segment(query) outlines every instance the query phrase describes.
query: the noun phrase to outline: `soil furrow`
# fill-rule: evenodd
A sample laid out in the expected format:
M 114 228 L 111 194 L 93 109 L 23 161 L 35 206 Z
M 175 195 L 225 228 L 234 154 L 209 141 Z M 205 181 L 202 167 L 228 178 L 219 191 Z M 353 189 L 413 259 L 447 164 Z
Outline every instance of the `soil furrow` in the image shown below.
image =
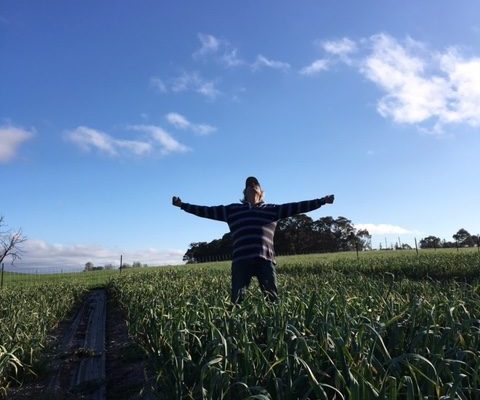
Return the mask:
M 75 399 L 92 400 L 150 399 L 152 395 L 146 390 L 145 357 L 143 352 L 129 336 L 124 314 L 115 303 L 107 298 L 107 290 L 97 288 L 89 293 L 71 320 L 62 322 L 55 335 L 55 343 L 45 356 L 45 369 L 36 380 L 10 391 L 8 398 L 19 400 L 32 399 L 47 400 L 71 400 Z

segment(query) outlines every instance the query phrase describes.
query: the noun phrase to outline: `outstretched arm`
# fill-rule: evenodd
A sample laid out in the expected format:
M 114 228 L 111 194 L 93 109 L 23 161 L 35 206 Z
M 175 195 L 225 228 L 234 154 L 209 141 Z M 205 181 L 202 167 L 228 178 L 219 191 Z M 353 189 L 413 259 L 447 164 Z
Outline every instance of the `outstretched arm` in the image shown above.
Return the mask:
M 326 204 L 332 204 L 334 201 L 334 195 L 329 195 L 322 198 L 318 199 L 303 201 L 299 202 L 289 203 L 282 204 L 278 206 L 278 219 L 286 218 L 294 215 L 311 211 L 316 209 Z
M 177 207 L 179 207 L 183 210 L 189 213 L 202 217 L 216 220 L 221 221 L 227 221 L 227 214 L 226 207 L 222 205 L 210 207 L 190 204 L 188 203 L 182 202 L 180 198 L 174 195 L 172 199 L 172 204 Z

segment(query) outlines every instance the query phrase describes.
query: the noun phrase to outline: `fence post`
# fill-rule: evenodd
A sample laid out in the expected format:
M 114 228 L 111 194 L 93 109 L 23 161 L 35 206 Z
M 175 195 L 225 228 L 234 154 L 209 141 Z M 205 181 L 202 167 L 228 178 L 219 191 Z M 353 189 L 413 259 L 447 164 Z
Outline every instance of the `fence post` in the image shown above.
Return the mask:
M 418 249 L 417 240 L 415 236 L 414 240 L 415 238 L 415 246 L 417 257 L 418 255 Z
M 4 263 L 2 263 L 1 272 L 1 281 L 0 288 L 3 288 L 3 284 L 4 270 Z
M 120 258 L 120 265 L 119 270 L 121 274 L 122 271 L 122 265 L 123 255 L 121 255 Z

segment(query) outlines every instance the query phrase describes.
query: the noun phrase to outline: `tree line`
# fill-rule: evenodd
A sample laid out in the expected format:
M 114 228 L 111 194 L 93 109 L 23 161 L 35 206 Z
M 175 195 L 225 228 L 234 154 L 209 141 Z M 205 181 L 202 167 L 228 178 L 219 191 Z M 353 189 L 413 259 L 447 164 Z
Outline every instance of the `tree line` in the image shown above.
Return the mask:
M 455 241 L 446 241 L 444 238 L 443 240 L 438 237 L 432 235 L 424 238 L 419 242 L 420 247 L 425 249 L 430 248 L 442 248 L 469 247 L 480 246 L 480 235 L 472 235 L 465 229 L 461 227 L 452 237 Z
M 371 249 L 371 236 L 367 230 L 358 230 L 353 226 L 352 221 L 342 216 L 335 218 L 328 216 L 315 220 L 304 214 L 300 214 L 279 221 L 276 227 L 275 236 L 275 251 L 277 255 L 288 254 L 300 254 L 356 250 L 361 251 Z M 232 253 L 232 238 L 230 233 L 226 233 L 222 238 L 207 242 L 198 242 L 192 243 L 182 259 L 188 263 L 203 262 L 216 259 L 231 259 Z

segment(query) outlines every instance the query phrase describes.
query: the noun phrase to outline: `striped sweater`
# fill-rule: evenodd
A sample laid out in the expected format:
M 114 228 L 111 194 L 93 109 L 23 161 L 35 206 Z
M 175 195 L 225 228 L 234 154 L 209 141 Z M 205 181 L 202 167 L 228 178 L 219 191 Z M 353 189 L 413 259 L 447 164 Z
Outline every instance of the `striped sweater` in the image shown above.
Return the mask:
M 260 203 L 254 206 L 247 202 L 216 206 L 202 206 L 186 203 L 182 203 L 181 207 L 184 211 L 198 216 L 215 220 L 227 222 L 231 231 L 233 242 L 233 262 L 246 259 L 259 257 L 275 262 L 274 245 L 273 240 L 276 226 L 279 219 L 314 210 L 325 204 L 324 199 L 314 199 L 305 201 L 282 204 L 281 205 Z

